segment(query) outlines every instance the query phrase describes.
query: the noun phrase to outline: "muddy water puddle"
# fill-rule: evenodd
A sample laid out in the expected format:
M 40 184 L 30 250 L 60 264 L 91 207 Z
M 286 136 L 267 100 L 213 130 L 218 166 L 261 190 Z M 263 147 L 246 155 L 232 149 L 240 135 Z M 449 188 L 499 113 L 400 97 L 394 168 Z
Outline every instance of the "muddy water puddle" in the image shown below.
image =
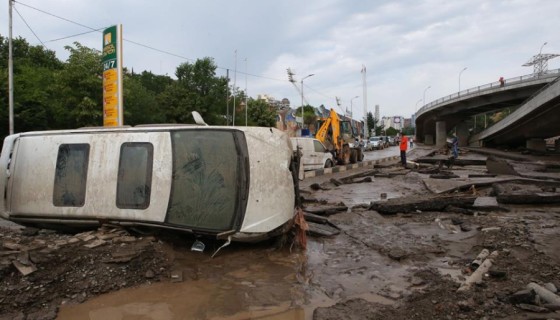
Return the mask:
M 381 257 L 373 253 L 364 254 L 352 249 L 342 249 L 346 245 L 336 238 L 323 241 L 309 239 L 307 252 L 290 252 L 286 250 L 274 250 L 269 246 L 260 245 L 253 247 L 233 244 L 211 260 L 208 253 L 202 254 L 173 248 L 175 262 L 173 272 L 181 274 L 184 281 L 159 283 L 121 290 L 91 299 L 80 305 L 65 305 L 60 308 L 58 319 L 124 320 L 129 319 L 151 319 L 156 320 L 181 319 L 311 319 L 314 308 L 321 306 L 329 306 L 344 298 L 357 297 L 383 304 L 392 304 L 393 300 L 375 293 L 385 288 L 388 280 L 401 273 Z

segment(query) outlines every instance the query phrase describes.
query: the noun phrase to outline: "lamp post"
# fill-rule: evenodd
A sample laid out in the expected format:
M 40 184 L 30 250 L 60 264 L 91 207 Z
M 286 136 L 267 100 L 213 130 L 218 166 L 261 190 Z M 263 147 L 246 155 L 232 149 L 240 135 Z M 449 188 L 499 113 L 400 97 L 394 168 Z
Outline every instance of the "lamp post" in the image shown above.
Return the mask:
M 429 86 L 424 90 L 423 97 L 423 101 L 422 99 L 423 103 L 423 107 L 425 104 L 425 99 L 426 91 L 432 87 L 430 86 Z
M 301 79 L 301 104 L 302 112 L 301 110 L 302 121 L 302 125 L 301 129 L 303 130 L 304 126 L 304 103 L 303 105 L 304 97 L 304 93 L 303 80 L 310 77 L 314 75 L 315 74 L 310 74 L 305 77 Z
M 353 124 L 353 103 L 352 105 L 353 100 L 359 97 L 360 96 L 356 96 L 350 99 L 351 105 L 351 124 Z
M 458 91 L 458 95 L 460 95 L 461 87 L 461 75 L 467 68 L 468 67 L 464 67 L 460 72 L 458 78 L 459 85 L 458 89 L 459 87 Z
M 359 97 L 360 96 L 356 96 L 350 99 L 351 109 L 351 125 L 352 135 L 354 135 L 353 117 L 353 103 L 352 105 L 353 100 Z
M 417 109 L 418 103 L 419 103 L 423 101 L 423 99 L 419 99 L 416 103 L 415 107 L 414 120 L 414 134 L 416 137 L 416 123 L 417 113 L 418 107 Z
M 542 53 L 542 50 L 545 45 L 547 45 L 547 42 L 544 42 L 541 47 L 539 53 L 539 58 Z

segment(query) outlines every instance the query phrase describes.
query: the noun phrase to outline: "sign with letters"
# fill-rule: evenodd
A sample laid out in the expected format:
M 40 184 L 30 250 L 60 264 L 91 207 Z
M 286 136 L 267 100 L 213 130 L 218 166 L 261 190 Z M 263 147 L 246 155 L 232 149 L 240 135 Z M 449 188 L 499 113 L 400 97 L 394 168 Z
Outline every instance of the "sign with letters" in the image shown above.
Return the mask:
M 104 30 L 103 35 L 102 66 L 103 64 L 103 126 L 123 126 L 122 71 L 122 30 L 121 25 L 110 27 Z

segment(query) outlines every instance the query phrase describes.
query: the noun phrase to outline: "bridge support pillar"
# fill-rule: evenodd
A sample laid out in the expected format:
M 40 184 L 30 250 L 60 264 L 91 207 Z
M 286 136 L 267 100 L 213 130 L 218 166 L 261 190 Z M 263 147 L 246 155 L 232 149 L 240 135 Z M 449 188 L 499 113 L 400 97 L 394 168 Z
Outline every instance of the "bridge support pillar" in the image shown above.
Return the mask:
M 546 152 L 546 141 L 543 139 L 528 139 L 526 142 L 526 148 L 530 150 L 541 152 Z
M 465 122 L 460 122 L 456 127 L 456 134 L 458 139 L 458 143 L 459 147 L 464 147 L 468 146 L 469 130 L 468 124 Z
M 424 137 L 424 144 L 427 145 L 433 145 L 434 143 L 433 135 L 429 134 L 426 134 Z
M 446 123 L 443 121 L 436 121 L 436 147 L 440 148 L 446 146 L 446 138 L 447 140 L 446 132 L 447 134 L 446 127 Z

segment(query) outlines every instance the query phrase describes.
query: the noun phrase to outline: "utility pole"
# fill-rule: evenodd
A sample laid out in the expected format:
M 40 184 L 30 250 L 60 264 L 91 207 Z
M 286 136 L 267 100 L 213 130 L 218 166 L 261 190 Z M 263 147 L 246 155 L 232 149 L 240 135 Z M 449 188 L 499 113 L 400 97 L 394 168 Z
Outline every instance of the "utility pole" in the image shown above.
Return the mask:
M 233 116 L 232 125 L 235 126 L 235 122 L 236 104 L 236 82 L 237 64 L 237 50 L 236 48 L 234 58 L 235 62 L 234 69 L 234 76 L 233 94 L 233 110 L 232 112 Z
M 14 89 L 13 80 L 13 54 L 12 31 L 12 12 L 13 0 L 9 0 L 9 56 L 8 61 L 9 95 L 9 135 L 14 134 L 14 108 L 13 93 Z
M 362 69 L 361 71 L 362 75 L 363 89 L 363 97 L 364 127 L 364 137 L 366 140 L 369 136 L 369 133 L 367 121 L 367 94 L 366 73 L 366 69 L 365 65 L 362 65 Z
M 226 106 L 227 110 L 226 117 L 226 126 L 229 126 L 229 69 L 226 69 L 226 77 L 227 81 L 226 90 Z
M 248 99 L 247 86 L 247 58 L 245 58 L 245 119 L 246 117 L 245 126 L 247 126 L 248 120 L 248 111 L 247 113 L 248 107 L 248 102 L 247 97 Z
M 301 128 L 303 133 L 304 123 L 304 89 L 303 82 L 305 79 L 310 77 L 314 75 L 315 74 L 309 74 L 301 79 L 301 101 L 302 109 L 301 113 L 302 117 L 302 126 Z

